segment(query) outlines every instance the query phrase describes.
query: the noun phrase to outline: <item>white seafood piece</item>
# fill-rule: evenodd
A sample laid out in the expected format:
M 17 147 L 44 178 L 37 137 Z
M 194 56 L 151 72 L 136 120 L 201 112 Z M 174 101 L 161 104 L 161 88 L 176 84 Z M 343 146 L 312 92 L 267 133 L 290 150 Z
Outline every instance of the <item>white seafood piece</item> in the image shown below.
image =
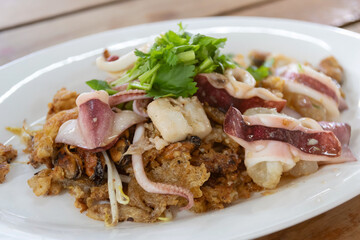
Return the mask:
M 160 132 L 165 141 L 170 142 L 175 142 L 183 140 L 190 135 L 199 136 L 197 137 L 203 138 L 209 134 L 212 130 L 210 122 L 202 106 L 196 96 L 191 98 L 180 98 L 176 99 L 168 98 L 161 98 L 153 101 L 148 105 L 147 112 L 154 125 Z
M 284 100 L 278 97 L 268 90 L 264 88 L 255 88 L 256 82 L 253 77 L 250 73 L 243 69 L 239 68 L 234 69 L 228 69 L 224 73 L 228 80 L 224 87 L 227 92 L 232 96 L 236 98 L 243 99 L 248 99 L 254 97 L 258 97 L 264 100 L 269 101 L 282 101 Z
M 320 72 L 319 72 L 308 66 L 294 63 L 280 68 L 276 69 L 276 74 L 286 80 L 284 87 L 285 92 L 299 94 L 307 96 L 322 104 L 327 111 L 326 119 L 332 121 L 338 120 L 340 115 L 339 108 L 345 109 L 340 105 L 342 99 L 340 91 L 337 85 L 331 78 Z M 306 84 L 296 79 L 296 78 L 301 75 L 307 76 L 313 83 L 310 82 Z M 314 87 L 314 83 L 319 84 L 328 88 L 327 93 L 320 91 Z
M 69 120 L 62 124 L 59 130 L 55 140 L 56 143 L 64 143 L 90 150 L 97 151 L 101 151 L 112 146 L 123 131 L 135 124 L 145 121 L 145 118 L 131 111 L 121 111 L 116 113 L 112 111 L 109 102 L 109 95 L 104 91 L 96 91 L 88 93 L 83 93 L 77 98 L 76 103 L 79 110 L 79 114 L 78 118 Z
M 124 70 L 129 68 L 136 62 L 137 58 L 137 57 L 133 51 L 130 52 L 122 56 L 118 59 L 114 61 L 108 61 L 103 57 L 105 56 L 101 56 L 96 59 L 96 64 L 99 69 L 104 71 L 111 72 L 116 72 Z
M 101 56 L 96 59 L 96 64 L 99 69 L 105 71 L 114 73 L 118 72 L 123 71 L 130 68 L 136 61 L 138 57 L 135 55 L 134 51 L 132 51 L 128 53 L 119 57 L 117 60 L 113 61 L 108 61 L 103 57 L 105 56 Z M 148 43 L 139 48 L 139 50 L 147 53 L 150 47 L 150 43 Z

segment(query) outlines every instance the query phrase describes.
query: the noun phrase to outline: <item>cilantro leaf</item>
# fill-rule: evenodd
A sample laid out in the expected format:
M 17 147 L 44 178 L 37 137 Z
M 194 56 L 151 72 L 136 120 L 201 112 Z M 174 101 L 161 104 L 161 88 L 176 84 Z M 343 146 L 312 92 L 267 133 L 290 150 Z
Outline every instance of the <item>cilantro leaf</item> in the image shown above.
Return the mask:
M 100 80 L 93 79 L 86 82 L 86 84 L 90 87 L 95 90 L 103 90 L 107 91 L 109 95 L 112 95 L 118 92 L 118 91 L 112 89 L 108 83 L 108 82 Z
M 252 76 L 253 76 L 256 81 L 261 81 L 265 78 L 270 75 L 270 71 L 269 68 L 265 67 L 266 66 L 261 66 L 258 68 L 254 66 L 251 66 L 246 69 Z
M 155 79 L 154 80 L 152 87 L 148 92 L 148 96 L 157 98 L 167 96 L 177 96 L 188 97 L 193 95 L 197 90 L 196 83 L 192 80 L 195 75 L 195 67 L 192 65 L 177 65 L 174 67 L 164 65 L 159 68 Z M 171 81 L 168 80 L 171 79 Z

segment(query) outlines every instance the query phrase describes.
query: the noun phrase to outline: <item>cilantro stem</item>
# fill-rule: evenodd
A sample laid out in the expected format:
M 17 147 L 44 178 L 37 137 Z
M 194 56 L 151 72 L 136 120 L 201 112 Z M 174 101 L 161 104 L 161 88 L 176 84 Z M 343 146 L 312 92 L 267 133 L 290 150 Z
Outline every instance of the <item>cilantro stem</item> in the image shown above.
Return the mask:
M 200 73 L 204 72 L 206 68 L 207 68 L 213 64 L 213 60 L 209 57 L 203 61 L 200 65 L 198 71 Z
M 161 66 L 159 62 L 157 65 L 150 70 L 144 73 L 140 76 L 139 76 L 138 80 L 139 79 L 141 84 L 145 83 L 147 79 L 149 79 L 160 67 Z
M 126 74 L 120 78 L 111 83 L 111 85 L 112 87 L 120 85 L 131 81 L 135 79 L 142 73 L 140 69 L 137 69 L 131 73 L 128 73 Z
M 141 83 L 137 81 L 132 81 L 134 82 L 129 83 L 128 89 L 138 89 L 147 91 L 148 90 L 151 88 L 151 85 L 147 83 L 142 83 L 141 85 Z
M 189 50 L 191 51 L 188 51 L 177 54 L 178 60 L 182 62 L 187 62 L 195 60 L 195 52 L 193 50 Z

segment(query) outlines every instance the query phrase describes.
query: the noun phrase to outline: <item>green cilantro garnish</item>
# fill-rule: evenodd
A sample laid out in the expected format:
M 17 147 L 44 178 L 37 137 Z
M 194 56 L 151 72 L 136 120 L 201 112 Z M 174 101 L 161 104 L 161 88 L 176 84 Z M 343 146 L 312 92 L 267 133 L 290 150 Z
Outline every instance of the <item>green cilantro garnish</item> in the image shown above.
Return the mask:
M 188 97 L 193 95 L 197 90 L 196 83 L 193 79 L 196 74 L 215 72 L 223 73 L 226 68 L 234 68 L 236 65 L 230 58 L 225 55 L 220 54 L 219 48 L 223 47 L 227 38 L 216 38 L 207 36 L 200 34 L 193 35 L 185 31 L 184 27 L 179 23 L 179 32 L 169 31 L 157 38 L 154 44 L 147 54 L 135 49 L 135 54 L 138 58 L 133 68 L 129 70 L 126 74 L 112 83 L 112 87 L 125 83 L 129 83 L 128 89 L 141 89 L 146 91 L 148 95 L 155 98 L 172 96 L 170 97 Z
M 299 62 L 298 64 L 298 71 L 301 73 L 305 72 L 304 71 L 304 70 L 301 64 Z
M 118 91 L 112 89 L 108 82 L 100 80 L 93 79 L 93 80 L 88 81 L 85 83 L 93 89 L 96 90 L 103 90 L 107 91 L 109 95 L 112 95 L 118 92 Z
M 270 59 L 264 62 L 264 64 L 259 67 L 253 66 L 248 67 L 246 70 L 253 76 L 256 81 L 261 81 L 270 75 L 271 72 L 270 69 L 272 67 L 274 60 L 273 58 Z

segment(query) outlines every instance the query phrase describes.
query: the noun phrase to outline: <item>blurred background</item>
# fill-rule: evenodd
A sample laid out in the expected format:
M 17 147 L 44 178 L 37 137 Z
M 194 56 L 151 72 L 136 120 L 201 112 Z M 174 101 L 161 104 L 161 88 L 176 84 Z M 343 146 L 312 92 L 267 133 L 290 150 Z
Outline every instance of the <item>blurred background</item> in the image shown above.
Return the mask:
M 180 0 L 60 0 L 0 0 L 0 66 L 30 53 L 65 41 L 108 30 L 139 24 L 173 19 L 218 16 L 256 16 L 295 19 L 335 26 L 360 33 L 360 0 Z M 262 238 L 262 240 L 279 239 L 360 239 L 360 195 L 334 209 L 314 218 L 284 230 Z
M 144 23 L 173 19 L 215 16 L 258 16 L 295 19 L 325 24 L 340 27 L 354 31 L 360 32 L 360 0 L 184 0 L 178 1 L 172 0 L 51 0 L 0 0 L 0 65 L 4 64 L 35 51 L 52 45 L 76 38 L 112 29 Z

